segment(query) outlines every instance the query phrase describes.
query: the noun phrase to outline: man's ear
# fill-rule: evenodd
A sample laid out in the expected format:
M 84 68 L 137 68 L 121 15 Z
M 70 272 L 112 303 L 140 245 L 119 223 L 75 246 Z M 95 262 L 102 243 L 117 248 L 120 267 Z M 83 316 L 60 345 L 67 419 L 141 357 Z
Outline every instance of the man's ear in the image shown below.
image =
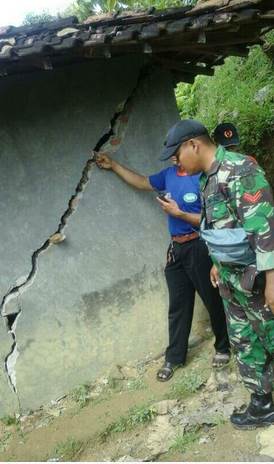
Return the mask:
M 197 140 L 193 139 L 190 140 L 192 141 L 190 141 L 194 152 L 197 154 L 199 150 L 199 142 Z

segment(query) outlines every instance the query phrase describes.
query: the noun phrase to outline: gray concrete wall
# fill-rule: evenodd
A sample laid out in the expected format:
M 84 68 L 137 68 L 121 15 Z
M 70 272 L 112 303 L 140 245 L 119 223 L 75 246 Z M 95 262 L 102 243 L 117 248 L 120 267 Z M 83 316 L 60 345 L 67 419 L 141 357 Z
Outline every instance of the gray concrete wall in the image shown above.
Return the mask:
M 95 169 L 78 209 L 69 221 L 64 242 L 51 248 L 39 258 L 39 268 L 33 284 L 19 298 L 22 311 L 17 320 L 16 336 L 19 355 L 15 367 L 17 391 L 23 409 L 34 408 L 103 373 L 112 365 L 139 358 L 149 352 L 155 354 L 163 350 L 167 341 L 166 312 L 167 295 L 162 272 L 168 240 L 165 218 L 157 206 L 153 194 L 135 191 L 127 186 L 112 173 Z M 0 170 L 1 220 L 0 260 L 1 276 L 0 289 L 2 297 L 21 277 L 29 273 L 31 267 L 30 256 L 55 230 L 78 181 L 89 152 L 103 133 L 119 102 L 125 99 L 135 84 L 142 60 L 130 58 L 88 63 L 59 70 L 9 78 L 0 80 Z M 116 155 L 118 160 L 147 175 L 163 167 L 157 159 L 166 131 L 178 118 L 170 76 L 163 71 L 155 71 L 142 88 L 135 102 L 124 142 Z M 16 409 L 15 395 L 8 389 L 2 372 L 0 392 L 0 415 Z M 11 346 L 11 340 L 3 324 L 1 328 L 2 339 L 0 355 L 2 364 Z

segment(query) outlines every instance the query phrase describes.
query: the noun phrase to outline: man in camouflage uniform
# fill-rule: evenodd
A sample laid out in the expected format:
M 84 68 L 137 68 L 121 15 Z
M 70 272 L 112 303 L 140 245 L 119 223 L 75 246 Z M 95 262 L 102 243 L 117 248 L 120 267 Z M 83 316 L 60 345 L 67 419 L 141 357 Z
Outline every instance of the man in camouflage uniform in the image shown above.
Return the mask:
M 231 421 L 235 427 L 245 429 L 274 424 L 274 407 L 272 395 L 273 388 L 274 350 L 274 203 L 272 193 L 263 171 L 254 159 L 234 152 L 230 152 L 221 146 L 216 147 L 207 133 L 201 136 L 196 134 L 193 128 L 199 122 L 191 120 L 179 121 L 168 133 L 165 150 L 174 148 L 180 165 L 191 175 L 200 171 L 204 172 L 200 180 L 202 201 L 204 208 L 203 213 L 207 230 L 236 229 L 244 229 L 254 256 L 254 262 L 248 265 L 244 265 L 219 261 L 211 255 L 214 265 L 211 271 L 211 280 L 213 285 L 218 286 L 223 299 L 227 318 L 230 341 L 236 355 L 239 368 L 244 384 L 251 393 L 251 401 L 245 412 L 232 414 Z

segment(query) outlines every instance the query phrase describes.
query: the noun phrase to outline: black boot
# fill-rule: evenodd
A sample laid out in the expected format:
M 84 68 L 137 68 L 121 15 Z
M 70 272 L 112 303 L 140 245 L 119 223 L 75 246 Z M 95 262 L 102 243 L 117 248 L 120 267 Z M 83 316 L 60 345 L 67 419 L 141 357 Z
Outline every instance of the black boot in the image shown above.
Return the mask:
M 251 399 L 250 403 L 245 412 L 241 413 L 233 413 L 230 418 L 233 426 L 239 429 L 254 429 L 258 427 L 263 427 L 267 426 L 274 425 L 274 406 L 272 397 L 271 393 L 261 395 L 253 393 L 251 395 Z

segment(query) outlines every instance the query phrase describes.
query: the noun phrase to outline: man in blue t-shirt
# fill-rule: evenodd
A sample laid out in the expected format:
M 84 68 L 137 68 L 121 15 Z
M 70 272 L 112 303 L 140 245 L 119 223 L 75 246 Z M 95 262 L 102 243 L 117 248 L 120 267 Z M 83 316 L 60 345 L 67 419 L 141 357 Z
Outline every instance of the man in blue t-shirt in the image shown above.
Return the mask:
M 210 278 L 210 271 L 212 263 L 209 257 L 206 245 L 199 238 L 200 213 L 201 209 L 199 187 L 199 175 L 189 176 L 178 166 L 176 158 L 172 158 L 174 165 L 148 177 L 139 174 L 129 169 L 102 153 L 97 155 L 97 165 L 101 168 L 111 170 L 130 185 L 142 190 L 150 191 L 155 190 L 159 191 L 158 201 L 163 210 L 168 216 L 168 224 L 171 240 L 167 254 L 167 263 L 165 269 L 165 274 L 169 292 L 169 312 L 168 316 L 169 332 L 169 344 L 166 350 L 165 363 L 157 373 L 157 380 L 166 381 L 172 377 L 175 369 L 185 364 L 188 346 L 188 341 L 191 328 L 194 308 L 195 291 L 197 291 L 204 303 L 209 313 L 212 327 L 215 337 L 215 355 L 213 359 L 213 367 L 219 367 L 229 362 L 230 356 L 230 349 L 223 306 L 218 290 L 211 285 Z

